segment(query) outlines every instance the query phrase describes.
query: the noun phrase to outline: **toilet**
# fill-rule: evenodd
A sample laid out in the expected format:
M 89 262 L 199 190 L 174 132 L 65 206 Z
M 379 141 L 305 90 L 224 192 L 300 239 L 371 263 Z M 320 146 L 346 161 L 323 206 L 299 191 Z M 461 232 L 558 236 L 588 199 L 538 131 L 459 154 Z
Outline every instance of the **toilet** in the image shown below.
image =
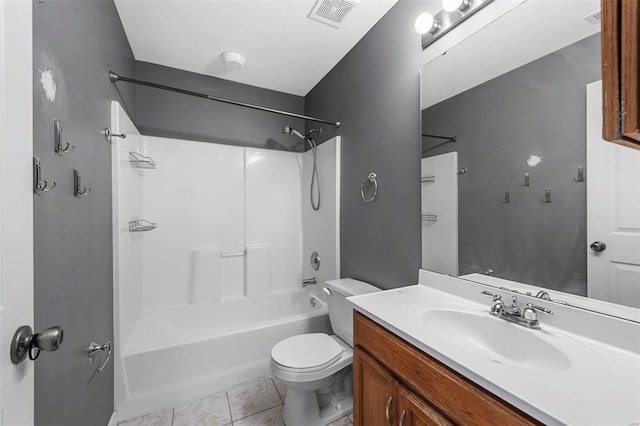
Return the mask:
M 278 342 L 271 350 L 271 370 L 274 378 L 282 383 L 287 388 L 283 417 L 287 426 L 324 426 L 352 412 L 353 408 L 353 377 L 352 373 L 353 351 L 353 319 L 352 306 L 346 299 L 347 297 L 380 291 L 377 287 L 357 280 L 346 278 L 326 282 L 323 290 L 328 296 L 327 301 L 330 321 L 335 334 L 310 333 L 293 336 Z

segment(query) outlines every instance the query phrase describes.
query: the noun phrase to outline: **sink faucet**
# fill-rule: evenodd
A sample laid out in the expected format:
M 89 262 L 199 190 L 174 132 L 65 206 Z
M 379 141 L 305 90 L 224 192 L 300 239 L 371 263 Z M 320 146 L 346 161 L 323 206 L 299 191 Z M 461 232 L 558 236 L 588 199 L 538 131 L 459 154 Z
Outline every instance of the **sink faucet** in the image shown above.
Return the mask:
M 543 290 L 539 290 L 535 296 L 536 297 L 545 300 L 551 300 L 551 298 L 548 292 Z
M 309 285 L 317 284 L 316 278 L 314 277 L 310 277 L 312 278 L 303 279 L 302 282 L 302 287 L 306 287 Z
M 504 309 L 503 312 L 507 314 L 512 316 L 517 317 L 521 316 L 522 312 L 517 302 L 517 296 L 512 296 L 512 304 Z
M 492 293 L 488 291 L 484 291 L 481 293 L 492 297 L 494 304 L 490 311 L 491 315 L 530 329 L 541 329 L 540 324 L 537 318 L 537 313 L 540 312 L 550 315 L 554 314 L 549 309 L 529 303 L 527 303 L 524 310 L 521 309 L 517 301 L 517 296 L 512 296 L 512 304 L 509 306 L 505 306 L 501 295 Z

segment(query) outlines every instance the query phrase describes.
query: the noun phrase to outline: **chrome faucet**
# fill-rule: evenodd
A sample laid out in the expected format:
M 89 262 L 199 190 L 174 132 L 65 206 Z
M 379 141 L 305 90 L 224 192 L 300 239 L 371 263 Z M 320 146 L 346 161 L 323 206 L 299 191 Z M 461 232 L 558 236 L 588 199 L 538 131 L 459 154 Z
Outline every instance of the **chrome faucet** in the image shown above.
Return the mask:
M 522 316 L 522 312 L 517 302 L 517 296 L 512 296 L 512 303 L 510 306 L 503 308 L 503 312 L 511 316 L 518 317 Z
M 530 329 L 541 329 L 540 324 L 537 318 L 537 313 L 541 312 L 549 315 L 553 315 L 552 311 L 546 308 L 528 303 L 526 305 L 524 310 L 521 309 L 517 301 L 517 296 L 512 296 L 512 304 L 508 306 L 505 306 L 501 295 L 492 293 L 487 291 L 481 293 L 492 297 L 494 303 L 490 311 L 491 315 Z
M 548 292 L 543 290 L 539 290 L 535 296 L 537 298 L 539 298 L 545 300 L 551 300 L 551 298 Z
M 316 278 L 314 277 L 310 277 L 312 278 L 303 279 L 302 282 L 302 287 L 306 287 L 309 285 L 317 284 Z

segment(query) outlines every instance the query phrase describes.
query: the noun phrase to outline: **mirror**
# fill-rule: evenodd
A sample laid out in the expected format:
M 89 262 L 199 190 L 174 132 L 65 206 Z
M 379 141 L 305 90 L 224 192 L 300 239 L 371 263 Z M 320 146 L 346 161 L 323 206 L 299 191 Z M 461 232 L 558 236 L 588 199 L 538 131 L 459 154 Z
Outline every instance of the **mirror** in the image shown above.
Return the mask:
M 462 277 L 480 273 L 467 278 L 503 286 L 510 281 L 570 294 L 565 296 L 578 304 L 570 295 L 587 296 L 640 309 L 640 155 L 630 148 L 601 146 L 601 89 L 597 82 L 601 78 L 599 21 L 594 13 L 601 7 L 598 0 L 554 1 L 527 0 L 425 64 L 422 69 L 422 212 L 423 268 Z M 630 238 L 618 240 L 623 233 Z

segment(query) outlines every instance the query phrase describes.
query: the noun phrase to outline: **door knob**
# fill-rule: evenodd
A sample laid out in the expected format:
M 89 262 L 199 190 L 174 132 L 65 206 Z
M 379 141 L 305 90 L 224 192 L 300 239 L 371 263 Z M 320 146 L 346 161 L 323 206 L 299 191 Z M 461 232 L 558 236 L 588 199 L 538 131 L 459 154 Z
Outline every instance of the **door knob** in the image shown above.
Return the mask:
M 55 326 L 45 330 L 43 332 L 34 334 L 30 326 L 25 325 L 18 328 L 13 337 L 10 348 L 10 354 L 11 360 L 14 364 L 18 364 L 24 360 L 28 355 L 31 360 L 36 360 L 41 351 L 55 351 L 61 346 L 64 334 L 63 329 L 59 326 Z
M 602 252 L 606 250 L 606 244 L 602 242 L 598 241 L 594 241 L 590 246 L 591 249 L 596 252 Z

